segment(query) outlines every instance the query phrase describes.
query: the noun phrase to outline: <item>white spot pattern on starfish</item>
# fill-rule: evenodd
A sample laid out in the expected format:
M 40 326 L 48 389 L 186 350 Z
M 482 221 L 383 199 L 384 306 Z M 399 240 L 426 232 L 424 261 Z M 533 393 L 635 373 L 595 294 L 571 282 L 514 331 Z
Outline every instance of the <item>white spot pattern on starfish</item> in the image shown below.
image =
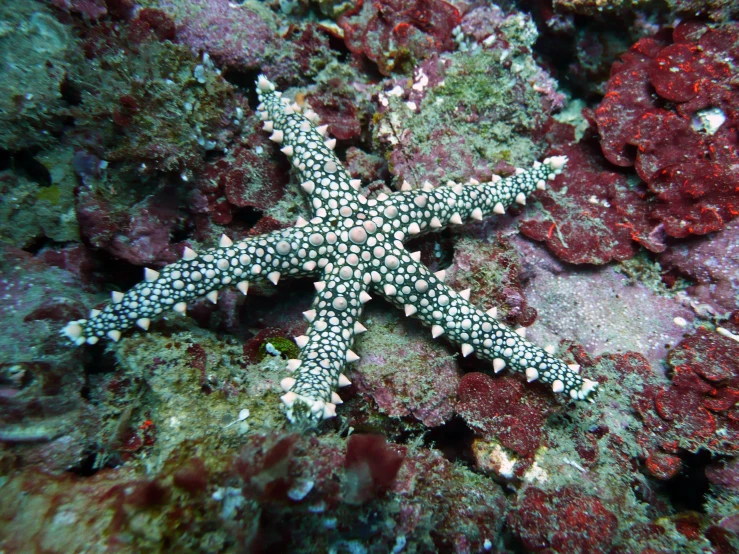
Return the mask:
M 263 75 L 257 81 L 260 104 L 257 110 L 272 141 L 278 142 L 297 170 L 314 216 L 307 222 L 300 217 L 295 227 L 234 243 L 226 235 L 217 247 L 198 253 L 186 247 L 182 260 L 157 272 L 146 268 L 144 281 L 125 294 L 114 292 L 110 303 L 101 310 L 93 310 L 89 318 L 71 322 L 61 332 L 78 345 L 95 343 L 104 336 L 119 341 L 122 331 L 136 324 L 146 330 L 152 319 L 168 308 L 184 314 L 188 300 L 205 296 L 215 303 L 219 289 L 233 285 L 246 295 L 250 281 L 269 281 L 276 285 L 281 276 L 315 277 L 316 298 L 305 316 L 310 325 L 307 334 L 294 339 L 301 350 L 300 359 L 288 360 L 287 369 L 293 375 L 282 380 L 287 417 L 291 420 L 316 421 L 334 416 L 341 399 L 336 390 L 351 383 L 342 372 L 345 365 L 360 358 L 351 348 L 356 334 L 366 330 L 359 321 L 364 304 L 377 294 L 429 326 L 434 338 L 442 335 L 459 346 L 464 357 L 473 353 L 491 362 L 496 373 L 506 367 L 524 373 L 529 381 L 540 380 L 577 401 L 587 398 L 598 385 L 526 340 L 524 331 L 512 331 L 497 321 L 494 307 L 483 312 L 469 302 L 469 290 L 456 292 L 443 283 L 444 271 L 432 273 L 419 261 L 419 257 L 406 251 L 402 242 L 420 234 L 494 213 L 501 214 L 511 203 L 525 204 L 525 197 L 561 172 L 567 160 L 562 156 L 549 158 L 504 180 L 496 177 L 489 183 L 449 184 L 435 188 L 429 185 L 413 191 L 404 185 L 399 192 L 368 199 L 358 193 L 360 182 L 352 180 L 333 152 L 334 139 L 325 140 L 326 126 L 315 127 L 316 114 L 289 103 Z

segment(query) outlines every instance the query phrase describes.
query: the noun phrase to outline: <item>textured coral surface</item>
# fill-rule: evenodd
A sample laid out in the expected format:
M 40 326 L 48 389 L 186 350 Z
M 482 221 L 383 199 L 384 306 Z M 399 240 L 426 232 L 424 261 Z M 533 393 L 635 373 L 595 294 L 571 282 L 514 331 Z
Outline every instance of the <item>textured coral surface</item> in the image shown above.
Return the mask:
M 738 99 L 735 84 L 737 76 L 739 25 L 729 24 L 714 28 L 696 23 L 686 22 L 654 38 L 642 38 L 613 66 L 605 97 L 596 114 L 604 154 L 609 161 L 619 166 L 634 166 L 638 175 L 648 186 L 656 201 L 650 208 L 650 216 L 661 222 L 667 235 L 677 237 L 717 231 L 739 214 L 739 182 L 734 168 L 739 162 L 737 155 L 739 132 L 736 108 Z
M 237 553 L 241 552 L 647 554 L 739 553 L 739 31 L 736 2 L 720 0 L 506 2 L 394 0 L 55 0 L 0 3 L 0 456 L 0 552 L 128 552 Z M 279 278 L 278 286 L 252 279 L 246 296 L 233 285 L 188 303 L 185 317 L 172 309 L 134 329 L 77 349 L 59 331 L 193 251 L 203 253 L 228 235 L 234 244 L 289 229 L 316 209 L 334 209 L 328 196 L 316 200 L 297 178 L 299 157 L 266 131 L 254 83 L 260 72 L 275 83 L 293 110 L 310 115 L 363 197 L 375 202 L 403 189 L 430 193 L 452 181 L 471 186 L 513 176 L 550 156 L 568 156 L 566 170 L 507 210 L 406 241 L 415 262 L 445 275 L 445 284 L 522 335 L 598 386 L 592 402 L 569 402 L 530 372 L 514 372 L 462 350 L 378 297 L 366 305 L 353 349 L 362 357 L 348 366 L 333 417 L 301 427 L 288 425 L 284 405 L 288 360 L 299 358 L 316 288 L 310 279 Z

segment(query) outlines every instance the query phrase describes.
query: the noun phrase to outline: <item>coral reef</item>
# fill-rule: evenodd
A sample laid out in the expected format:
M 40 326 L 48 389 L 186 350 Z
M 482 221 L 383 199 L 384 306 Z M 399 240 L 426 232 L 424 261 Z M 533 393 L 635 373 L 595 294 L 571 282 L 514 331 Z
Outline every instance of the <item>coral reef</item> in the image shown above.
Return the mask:
M 737 79 L 739 32 L 735 2 L 557 0 L 553 2 L 257 0 L 36 0 L 0 6 L 0 317 L 0 549 L 4 552 L 355 552 L 690 554 L 739 552 L 739 320 Z M 526 356 L 557 366 L 567 382 L 596 378 L 598 395 L 573 403 Z M 497 332 L 523 346 L 520 354 L 484 339 Z M 66 333 L 91 344 L 75 349 L 59 331 Z M 389 300 L 360 303 L 360 291 Z M 149 288 L 173 302 L 152 301 Z M 549 169 L 568 158 L 561 175 Z M 136 323 L 149 332 L 124 332 Z
M 5 200 L 0 208 L 0 241 L 21 248 L 35 247 L 46 239 L 62 243 L 68 241 L 79 240 L 79 229 L 76 217 L 74 191 L 77 184 L 72 164 L 73 155 L 69 149 L 60 149 L 35 157 L 36 169 L 43 175 L 43 179 L 34 178 L 34 171 L 16 170 L 8 169 L 0 172 L 0 193 Z
M 531 163 L 544 152 L 533 136 L 545 126 L 550 112 L 561 107 L 562 96 L 553 91 L 551 80 L 543 74 L 531 55 L 531 48 L 536 38 L 536 30 L 530 19 L 519 14 L 505 18 L 493 11 L 480 9 L 463 19 L 455 37 L 464 49 L 439 58 L 436 54 L 414 68 L 413 78 L 397 78 L 379 94 L 379 114 L 374 119 L 374 135 L 387 147 L 390 170 L 400 181 L 405 180 L 417 187 L 426 180 L 434 184 L 443 184 L 448 179 L 463 181 L 472 178 L 482 181 L 488 180 L 493 173 L 508 175 L 518 166 Z M 480 35 L 475 34 L 476 16 L 488 25 Z
M 46 264 L 21 250 L 3 246 L 0 252 L 0 265 L 2 269 L 0 313 L 7 325 L 1 336 L 0 375 L 0 442 L 22 445 L 15 453 L 20 465 L 39 465 L 52 472 L 57 472 L 79 463 L 87 446 L 95 433 L 99 415 L 80 394 L 86 380 L 81 355 L 61 347 L 54 330 L 60 319 L 82 313 L 80 301 L 87 296 L 78 289 L 78 281 L 67 271 Z M 6 463 L 9 457 L 5 453 L 0 455 Z
M 191 55 L 188 49 L 171 41 L 175 37 L 174 23 L 160 10 L 143 9 L 125 26 L 102 25 L 80 30 L 80 37 L 87 62 L 76 84 L 80 99 L 74 113 L 80 127 L 74 133 L 79 143 L 87 152 L 108 162 L 125 164 L 143 176 L 164 172 L 176 172 L 187 176 L 189 171 L 200 169 L 207 151 L 223 149 L 236 131 L 242 104 L 231 85 L 223 80 L 206 53 L 199 59 Z M 120 57 L 116 64 L 111 64 L 108 59 L 115 53 Z

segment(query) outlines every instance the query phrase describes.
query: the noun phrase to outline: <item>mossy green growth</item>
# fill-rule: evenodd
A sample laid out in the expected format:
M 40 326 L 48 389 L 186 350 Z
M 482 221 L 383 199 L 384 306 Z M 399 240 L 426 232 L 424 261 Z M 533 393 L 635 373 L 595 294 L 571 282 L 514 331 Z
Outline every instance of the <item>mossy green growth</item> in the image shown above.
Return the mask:
M 498 50 L 481 50 L 474 53 L 456 53 L 450 57 L 452 61 L 445 74 L 443 86 L 435 87 L 424 101 L 421 118 L 411 118 L 411 127 L 417 137 L 420 130 L 413 122 L 424 120 L 434 123 L 424 126 L 430 139 L 432 130 L 454 123 L 454 130 L 463 135 L 474 151 L 489 161 L 503 160 L 518 165 L 533 162 L 537 148 L 528 135 L 538 124 L 538 118 L 543 111 L 539 93 L 535 92 L 527 81 L 539 69 L 525 57 L 519 61 L 514 58 L 511 63 L 516 67 L 516 71 L 505 67 L 502 61 L 504 53 Z
M 293 341 L 284 337 L 274 337 L 266 340 L 260 345 L 258 352 L 258 358 L 260 362 L 268 355 L 272 355 L 267 350 L 267 344 L 269 344 L 283 356 L 288 359 L 294 359 L 299 357 L 299 349 Z
M 49 186 L 40 188 L 36 194 L 36 200 L 44 200 L 55 206 L 59 204 L 61 197 L 61 191 L 57 185 L 53 185 Z
M 633 258 L 622 261 L 614 265 L 614 270 L 628 277 L 630 284 L 640 282 L 657 294 L 669 297 L 675 296 L 678 292 L 686 290 L 691 284 L 688 280 L 682 277 L 678 277 L 673 285 L 668 287 L 665 283 L 662 278 L 666 272 L 660 265 L 658 261 L 654 259 L 653 255 L 642 250 L 638 252 Z
M 424 64 L 414 75 L 415 82 L 424 88 L 425 96 L 419 101 L 407 102 L 404 95 L 388 94 L 384 99 L 387 109 L 373 120 L 377 139 L 393 146 L 388 155 L 390 170 L 417 186 L 424 180 L 443 185 L 449 180 L 464 180 L 473 176 L 479 179 L 489 178 L 501 160 L 519 168 L 530 165 L 544 153 L 545 143 L 531 139 L 549 118 L 549 110 L 543 105 L 541 95 L 533 86 L 542 71 L 529 53 L 501 49 L 479 50 L 472 52 L 457 52 L 445 55 L 436 62 L 439 66 L 434 72 L 444 80 L 423 86 Z
M 187 47 L 170 42 L 147 40 L 138 45 L 135 55 L 123 50 L 104 59 L 94 59 L 85 64 L 76 85 L 80 87 L 82 104 L 73 110 L 79 128 L 94 128 L 105 150 L 104 159 L 109 162 L 117 162 L 135 173 L 144 164 L 148 171 L 172 172 L 202 167 L 206 151 L 219 145 L 219 135 L 222 131 L 224 117 L 229 117 L 240 103 L 233 86 L 222 78 L 211 63 L 195 56 Z M 114 39 L 121 43 L 127 42 L 127 35 L 122 32 Z

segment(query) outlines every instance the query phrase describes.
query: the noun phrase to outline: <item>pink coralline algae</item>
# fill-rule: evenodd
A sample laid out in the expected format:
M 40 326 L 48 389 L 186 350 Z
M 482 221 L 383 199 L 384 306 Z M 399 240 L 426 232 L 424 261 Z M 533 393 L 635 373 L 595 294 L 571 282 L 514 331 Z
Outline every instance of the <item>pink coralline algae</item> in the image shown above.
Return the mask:
M 60 248 L 50 248 L 42 250 L 38 255 L 39 260 L 50 266 L 57 267 L 65 270 L 71 273 L 86 285 L 92 281 L 92 273 L 95 267 L 95 260 L 90 249 L 81 244 L 70 244 Z
M 176 27 L 174 22 L 167 14 L 162 11 L 157 9 L 146 8 L 139 11 L 136 18 L 131 23 L 130 31 L 131 36 L 131 40 L 137 43 L 145 41 L 150 38 L 149 34 L 153 33 L 159 41 L 170 40 L 174 40 L 176 36 Z
M 420 450 L 408 452 L 392 490 L 400 500 L 400 509 L 397 517 L 399 530 L 409 537 L 419 537 L 420 551 L 465 553 L 482 551 L 499 536 L 504 518 L 505 498 L 500 488 L 490 480 L 468 471 L 444 458 L 438 451 Z
M 624 265 L 610 264 L 595 271 L 579 271 L 555 258 L 538 243 L 516 236 L 511 241 L 518 251 L 526 278 L 525 294 L 528 303 L 537 308 L 538 320 L 528 330 L 532 340 L 538 344 L 557 343 L 564 337 L 581 344 L 592 356 L 608 352 L 638 352 L 657 367 L 661 367 L 668 350 L 680 341 L 685 329 L 675 324 L 674 318 L 679 317 L 691 322 L 696 317 L 690 306 L 685 306 L 680 296 L 668 297 L 651 285 L 659 278 L 656 274 L 644 282 L 634 278 L 630 271 L 624 272 Z
M 521 260 L 515 248 L 502 234 L 498 232 L 491 244 L 461 237 L 456 243 L 452 265 L 446 270 L 448 281 L 456 290 L 463 290 L 469 288 L 474 291 L 471 295 L 471 301 L 479 305 L 486 304 L 496 306 L 498 319 L 513 327 L 527 327 L 533 324 L 537 317 L 537 310 L 528 304 L 521 280 L 523 272 Z
M 246 71 L 259 67 L 271 50 L 278 47 L 279 39 L 273 24 L 256 11 L 245 5 L 238 5 L 227 0 L 193 0 L 188 2 L 166 1 L 160 3 L 161 8 L 173 15 L 177 25 L 177 37 L 180 42 L 190 47 L 194 53 L 207 52 L 224 67 L 241 71 Z
M 78 13 L 87 21 L 94 21 L 102 19 L 107 15 L 117 18 L 127 18 L 134 9 L 134 2 L 131 0 L 52 0 L 52 4 L 59 9 L 69 12 Z
M 460 21 L 459 11 L 452 5 L 442 0 L 421 1 L 382 0 L 374 2 L 366 1 L 359 1 L 354 8 L 342 15 L 338 22 L 344 31 L 346 44 L 350 51 L 358 56 L 365 56 L 377 64 L 381 73 L 388 75 L 396 69 L 401 69 L 427 57 L 431 54 L 449 50 L 454 46 L 452 31 Z
M 735 294 L 739 287 L 739 220 L 736 219 L 726 225 L 722 232 L 711 236 L 701 237 L 678 244 L 673 244 L 670 249 L 659 255 L 659 262 L 663 269 L 673 276 L 686 276 L 695 284 L 689 286 L 688 293 L 700 303 L 706 303 L 719 312 L 739 309 L 739 297 Z
M 586 136 L 579 142 L 574 141 L 574 127 L 554 122 L 550 127 L 547 137 L 554 145 L 550 153 L 567 155 L 573 171 L 556 179 L 547 190 L 534 194 L 543 206 L 520 224 L 520 231 L 529 238 L 545 242 L 548 248 L 559 258 L 570 263 L 604 264 L 612 260 L 625 260 L 635 256 L 639 244 L 653 251 L 661 251 L 665 249 L 661 234 L 649 220 L 648 206 L 644 198 L 647 192 L 631 186 L 626 176 L 610 167 L 599 152 L 595 141 Z
M 6 325 L 0 340 L 0 445 L 19 444 L 25 445 L 13 454 L 18 464 L 26 466 L 38 465 L 51 472 L 62 471 L 81 460 L 100 418 L 82 396 L 85 376 L 80 355 L 67 349 L 58 341 L 55 329 L 60 321 L 72 314 L 84 314 L 83 303 L 90 300 L 79 288 L 70 273 L 49 265 L 20 250 L 4 247 L 0 251 L 4 276 L 0 282 L 0 316 Z M 0 451 L 7 452 L 11 447 L 3 446 Z
M 177 42 L 187 46 L 197 55 L 207 52 L 224 70 L 239 73 L 251 71 L 260 68 L 279 84 L 284 85 L 300 82 L 315 74 L 333 58 L 328 42 L 328 36 L 314 23 L 292 24 L 279 30 L 279 21 L 269 9 L 248 7 L 247 3 L 224 0 L 194 0 L 186 2 L 167 0 L 159 3 L 161 8 L 172 16 L 177 23 Z
M 138 265 L 150 264 L 160 266 L 178 259 L 179 246 L 172 242 L 172 233 L 181 227 L 185 219 L 184 213 L 179 210 L 174 196 L 165 189 L 131 206 L 123 206 L 120 202 L 85 185 L 78 190 L 76 211 L 81 233 L 93 246 L 108 252 L 116 258 Z
M 650 207 L 649 217 L 662 223 L 666 234 L 678 238 L 720 230 L 739 213 L 739 178 L 736 167 L 739 162 L 739 111 L 739 93 L 733 83 L 737 77 L 739 25 L 732 23 L 715 26 L 686 22 L 679 25 L 671 32 L 640 40 L 613 66 L 605 97 L 595 115 L 602 142 L 603 153 L 610 162 L 623 167 L 633 166 L 656 200 Z
M 344 86 L 340 80 L 336 79 L 324 84 L 319 85 L 316 91 L 309 94 L 307 99 L 311 107 L 319 116 L 322 123 L 329 125 L 329 132 L 338 140 L 356 140 L 360 138 L 362 127 L 362 114 L 358 108 L 359 103 L 356 91 L 352 91 L 351 87 Z
M 734 458 L 727 460 L 721 460 L 714 462 L 706 468 L 706 476 L 712 484 L 719 485 L 726 489 L 739 490 L 739 459 Z M 734 530 L 739 532 L 739 526 Z M 737 514 L 737 521 L 739 521 L 739 514 Z
M 403 418 L 406 426 L 417 425 L 417 421 L 428 427 L 439 426 L 450 420 L 454 413 L 454 405 L 459 375 L 459 371 L 453 357 L 448 355 L 443 346 L 423 340 L 424 330 L 411 323 L 405 333 L 397 319 L 379 313 L 370 315 L 376 326 L 384 328 L 381 332 L 375 332 L 370 328 L 363 339 L 363 348 L 367 353 L 358 363 L 357 372 L 352 379 L 358 393 L 372 398 L 380 413 L 391 418 Z M 367 416 L 358 412 L 356 416 L 358 422 L 365 421 Z M 388 333 L 386 328 L 395 328 L 394 332 Z

